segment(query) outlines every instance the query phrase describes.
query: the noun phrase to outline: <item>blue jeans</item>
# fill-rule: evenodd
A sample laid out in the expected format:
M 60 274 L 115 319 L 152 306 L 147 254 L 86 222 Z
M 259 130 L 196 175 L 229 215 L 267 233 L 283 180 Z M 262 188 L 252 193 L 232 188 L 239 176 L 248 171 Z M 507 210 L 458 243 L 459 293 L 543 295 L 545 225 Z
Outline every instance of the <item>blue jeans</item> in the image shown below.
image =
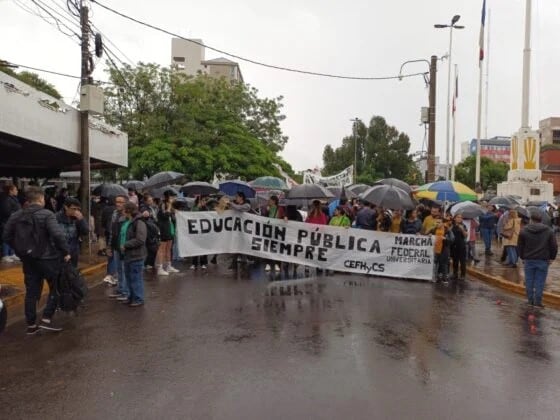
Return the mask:
M 117 288 L 117 292 L 124 296 L 129 296 L 130 292 L 128 283 L 124 267 L 124 262 L 121 255 L 119 251 L 113 250 L 114 262 L 116 269 L 118 280 Z
M 516 264 L 517 262 L 518 257 L 517 252 L 517 247 L 515 246 L 506 246 L 506 254 L 507 252 L 506 264 Z
M 2 243 L 2 256 L 13 256 L 14 254 L 14 252 L 12 248 L 6 243 Z
M 547 260 L 525 260 L 525 264 L 524 268 L 525 274 L 525 278 L 526 292 L 529 304 L 542 305 L 542 298 L 549 265 Z
M 112 255 L 107 257 L 108 258 L 107 263 L 107 269 L 106 274 L 109 275 L 116 276 L 117 272 L 117 268 L 114 255 L 113 253 Z
M 144 286 L 143 282 L 144 264 L 144 260 L 136 260 L 134 261 L 129 261 L 124 263 L 125 275 L 128 281 L 129 289 L 130 293 L 128 296 L 130 302 L 137 303 L 144 303 Z
M 494 235 L 494 229 L 481 228 L 483 229 L 479 230 L 481 231 L 481 235 L 485 245 L 485 251 L 487 252 L 491 251 L 492 239 Z

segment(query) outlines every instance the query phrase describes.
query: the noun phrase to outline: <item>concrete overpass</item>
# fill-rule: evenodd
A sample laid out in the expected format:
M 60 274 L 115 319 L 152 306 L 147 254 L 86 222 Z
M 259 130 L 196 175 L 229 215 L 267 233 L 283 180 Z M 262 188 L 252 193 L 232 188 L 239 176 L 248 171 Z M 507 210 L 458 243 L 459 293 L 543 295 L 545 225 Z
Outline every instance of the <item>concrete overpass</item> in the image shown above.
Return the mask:
M 19 81 L 0 71 L 0 176 L 41 177 L 57 177 L 63 171 L 80 170 L 80 129 L 79 112 L 72 107 Z M 102 169 L 128 166 L 128 135 L 102 122 L 90 117 L 90 145 L 91 169 Z

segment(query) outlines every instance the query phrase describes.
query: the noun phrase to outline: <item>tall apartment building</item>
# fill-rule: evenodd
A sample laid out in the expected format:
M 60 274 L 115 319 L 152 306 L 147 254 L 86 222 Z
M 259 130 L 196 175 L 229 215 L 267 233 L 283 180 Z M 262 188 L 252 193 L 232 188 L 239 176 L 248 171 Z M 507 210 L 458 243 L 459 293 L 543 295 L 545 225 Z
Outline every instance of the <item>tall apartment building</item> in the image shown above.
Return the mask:
M 552 144 L 556 144 L 560 145 L 560 117 L 550 117 L 539 122 L 539 128 L 541 140 L 541 146 Z
M 205 60 L 205 48 L 201 39 L 188 40 L 180 38 L 173 38 L 171 46 L 172 64 L 176 66 L 178 70 L 190 76 L 195 76 L 199 74 L 206 74 L 212 77 L 219 78 L 223 77 L 232 82 L 239 82 L 243 83 L 243 77 L 238 63 L 225 58 L 220 58 Z

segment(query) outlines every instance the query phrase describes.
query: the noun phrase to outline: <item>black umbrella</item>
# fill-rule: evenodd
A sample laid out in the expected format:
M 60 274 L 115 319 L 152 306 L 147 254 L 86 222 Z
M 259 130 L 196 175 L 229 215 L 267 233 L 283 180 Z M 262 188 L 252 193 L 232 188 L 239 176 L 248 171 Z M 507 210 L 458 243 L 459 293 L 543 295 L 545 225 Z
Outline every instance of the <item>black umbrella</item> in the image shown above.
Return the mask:
M 399 188 L 410 194 L 412 192 L 412 188 L 405 182 L 395 178 L 386 178 L 375 182 L 374 185 L 391 185 Z
M 286 199 L 325 199 L 332 198 L 335 196 L 324 187 L 320 185 L 316 184 L 301 184 L 293 187 L 286 195 Z
M 108 198 L 115 197 L 119 195 L 123 195 L 128 196 L 128 190 L 121 185 L 110 183 L 103 183 L 94 188 L 92 192 L 92 195 L 104 197 Z
M 171 194 L 176 196 L 180 194 L 179 193 L 175 188 L 168 186 L 162 186 L 164 187 L 156 188 L 150 191 L 150 194 L 155 198 L 159 198 L 159 199 L 163 198 L 165 193 L 169 191 Z
M 144 186 L 144 190 L 150 190 L 170 185 L 175 183 L 179 183 L 184 180 L 185 176 L 181 173 L 170 171 L 166 171 L 155 174 L 146 181 Z
M 343 199 L 352 199 L 358 197 L 358 194 L 357 194 L 346 188 L 344 187 L 330 186 L 326 188 L 336 197 L 334 198 Z
M 209 195 L 217 193 L 219 189 L 210 183 L 197 181 L 193 181 L 186 184 L 179 189 L 186 196 L 203 195 Z
M 530 217 L 529 212 L 530 211 L 526 208 L 521 206 L 518 206 L 513 209 L 516 211 L 517 211 L 518 215 L 523 217 L 528 218 Z
M 143 181 L 133 180 L 132 180 L 125 183 L 124 182 L 124 187 L 128 189 L 132 189 L 136 191 L 142 191 L 144 188 L 145 183 Z
M 355 184 L 348 187 L 346 187 L 346 191 L 350 191 L 355 194 L 358 195 L 359 195 L 364 192 L 368 189 L 370 188 L 370 186 L 363 184 Z
M 517 201 L 510 196 L 501 196 L 497 197 L 494 197 L 487 203 L 492 205 L 511 206 L 515 206 L 519 204 Z
M 370 188 L 359 196 L 361 199 L 367 202 L 381 206 L 388 209 L 414 209 L 415 205 L 410 196 L 406 191 L 392 185 L 378 185 Z
M 536 213 L 540 214 L 542 221 L 542 223 L 548 226 L 552 227 L 552 221 L 548 213 L 542 208 L 535 206 L 528 206 L 526 208 L 530 217 L 531 214 Z

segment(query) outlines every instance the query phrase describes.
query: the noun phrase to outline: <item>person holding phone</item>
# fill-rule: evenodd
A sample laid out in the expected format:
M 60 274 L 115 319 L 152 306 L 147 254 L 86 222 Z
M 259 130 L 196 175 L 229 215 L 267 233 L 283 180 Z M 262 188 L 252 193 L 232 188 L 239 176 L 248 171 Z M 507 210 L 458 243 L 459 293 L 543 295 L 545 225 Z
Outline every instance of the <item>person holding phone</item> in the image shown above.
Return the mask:
M 89 234 L 89 226 L 81 211 L 81 206 L 80 201 L 75 198 L 67 197 L 64 202 L 62 209 L 56 214 L 56 219 L 58 223 L 64 231 L 71 257 L 71 264 L 76 268 L 78 267 L 81 239 Z

